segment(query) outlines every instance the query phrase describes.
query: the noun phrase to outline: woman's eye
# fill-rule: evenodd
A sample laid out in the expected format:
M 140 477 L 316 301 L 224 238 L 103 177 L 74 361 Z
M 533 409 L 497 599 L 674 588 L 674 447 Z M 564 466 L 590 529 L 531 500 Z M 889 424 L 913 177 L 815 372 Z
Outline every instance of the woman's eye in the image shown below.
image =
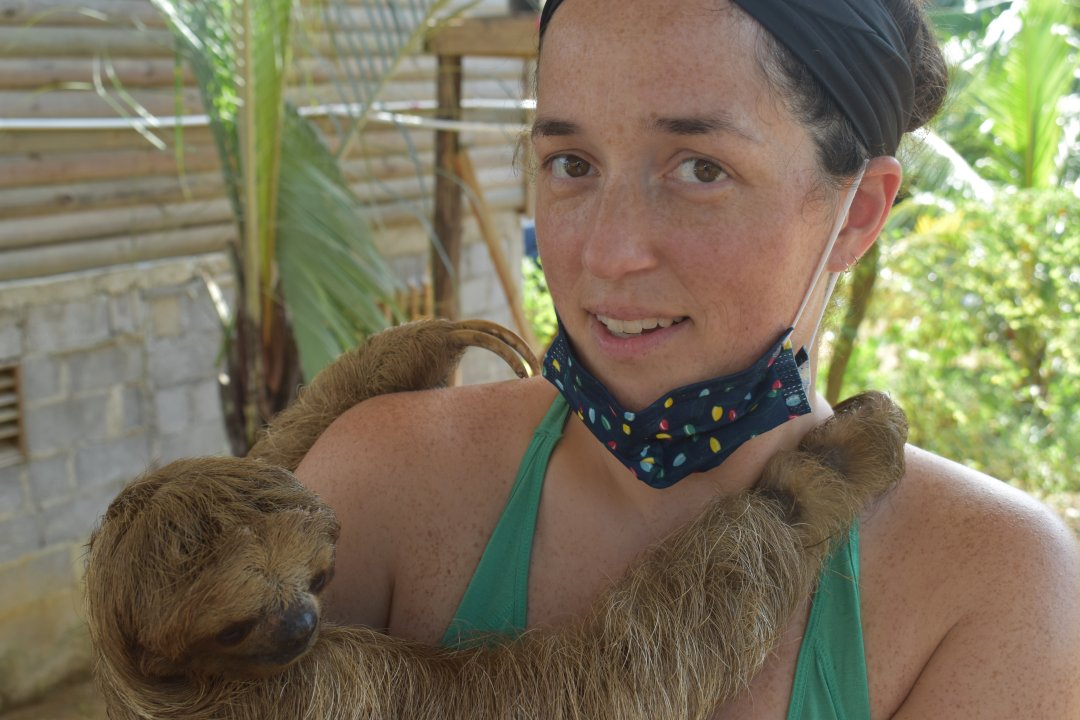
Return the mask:
M 588 162 L 581 158 L 573 155 L 559 155 L 552 158 L 551 163 L 552 173 L 556 178 L 565 179 L 569 179 L 585 177 L 590 173 L 592 166 Z
M 684 161 L 676 168 L 675 175 L 677 179 L 684 182 L 702 184 L 712 183 L 724 178 L 727 174 L 717 163 L 701 158 L 693 158 Z

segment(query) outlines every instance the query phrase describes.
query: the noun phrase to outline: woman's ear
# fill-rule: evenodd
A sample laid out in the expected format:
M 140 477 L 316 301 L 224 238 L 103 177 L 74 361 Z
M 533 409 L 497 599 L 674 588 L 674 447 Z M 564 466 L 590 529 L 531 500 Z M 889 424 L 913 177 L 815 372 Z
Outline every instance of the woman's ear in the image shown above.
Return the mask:
M 860 185 L 854 196 L 848 216 L 841 229 L 828 262 L 827 269 L 832 272 L 842 272 L 855 263 L 871 246 L 879 235 L 891 209 L 902 180 L 902 167 L 895 157 L 881 156 L 870 160 L 863 175 Z

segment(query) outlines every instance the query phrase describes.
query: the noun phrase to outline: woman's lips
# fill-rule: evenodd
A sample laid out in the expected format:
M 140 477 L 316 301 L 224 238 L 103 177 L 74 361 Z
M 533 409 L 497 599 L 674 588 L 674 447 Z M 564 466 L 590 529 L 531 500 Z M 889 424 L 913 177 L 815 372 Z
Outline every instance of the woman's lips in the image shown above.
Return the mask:
M 684 330 L 687 325 L 685 317 L 673 318 L 646 317 L 630 320 L 617 320 L 600 314 L 589 314 L 589 325 L 595 343 L 601 353 L 615 360 L 627 360 L 636 358 L 669 341 Z
M 636 336 L 658 329 L 664 329 L 683 321 L 685 317 L 672 318 L 668 317 L 647 317 L 636 319 L 622 320 L 609 317 L 598 313 L 595 318 L 616 337 L 627 338 Z

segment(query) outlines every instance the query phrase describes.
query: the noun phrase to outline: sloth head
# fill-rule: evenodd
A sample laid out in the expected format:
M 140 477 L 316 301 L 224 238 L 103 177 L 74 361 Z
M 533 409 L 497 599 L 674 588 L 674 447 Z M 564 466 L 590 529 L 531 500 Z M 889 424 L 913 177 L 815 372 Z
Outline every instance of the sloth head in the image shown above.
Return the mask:
M 114 500 L 90 540 L 86 575 L 87 613 L 93 642 L 108 664 L 127 669 L 125 673 L 164 680 L 184 676 L 247 678 L 271 675 L 285 669 L 308 650 L 317 638 L 320 608 L 319 596 L 333 575 L 334 547 L 340 529 L 331 511 L 287 471 L 258 461 L 233 458 L 204 458 L 177 461 L 137 479 Z

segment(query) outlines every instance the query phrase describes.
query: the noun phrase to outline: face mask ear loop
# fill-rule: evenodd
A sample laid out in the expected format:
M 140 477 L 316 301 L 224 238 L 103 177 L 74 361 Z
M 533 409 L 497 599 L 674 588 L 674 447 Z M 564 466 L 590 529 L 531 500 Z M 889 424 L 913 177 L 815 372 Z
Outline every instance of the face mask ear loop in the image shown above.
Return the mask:
M 847 192 L 843 209 L 838 215 L 831 233 L 829 241 L 818 263 L 810 286 L 802 301 L 791 327 L 796 328 L 822 276 L 843 224 L 847 218 L 856 193 L 860 185 L 869 161 L 864 162 Z M 815 324 L 814 329 L 805 348 L 811 348 L 814 342 L 828 303 L 839 276 L 838 272 L 830 272 L 824 304 Z
M 847 218 L 856 193 L 861 183 L 868 161 L 864 162 L 847 192 L 844 205 L 836 220 L 828 243 L 819 261 L 809 289 L 804 297 L 791 327 L 797 327 L 813 293 L 820 281 L 843 224 Z M 803 347 L 808 353 L 813 347 L 829 301 L 839 277 L 839 273 L 830 272 L 824 301 L 809 339 Z M 799 369 L 803 385 L 809 395 L 812 395 L 811 390 L 814 386 L 815 379 L 812 374 L 811 363 L 807 360 Z

